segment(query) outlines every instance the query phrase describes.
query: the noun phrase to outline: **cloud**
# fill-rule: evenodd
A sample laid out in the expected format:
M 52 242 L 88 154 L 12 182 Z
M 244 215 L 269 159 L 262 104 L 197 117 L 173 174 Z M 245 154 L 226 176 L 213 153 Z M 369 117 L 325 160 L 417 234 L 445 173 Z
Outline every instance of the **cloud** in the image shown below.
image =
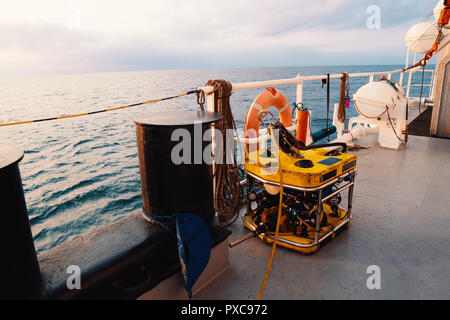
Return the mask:
M 403 0 L 394 2 L 389 0 L 326 0 L 322 1 L 300 0 L 248 0 L 221 2 L 206 0 L 185 1 L 177 0 L 129 0 L 126 4 L 117 2 L 101 0 L 93 1 L 44 0 L 37 2 L 18 0 L 0 13 L 0 75 L 74 73 L 159 69 L 174 68 L 204 68 L 238 66 L 263 66 L 352 64 L 358 61 L 363 64 L 402 63 L 404 51 L 403 37 L 411 25 L 421 20 L 435 5 L 435 0 L 417 1 Z M 374 4 L 380 6 L 382 30 L 367 30 L 367 7 Z M 79 22 L 79 28 L 73 28 L 72 21 Z

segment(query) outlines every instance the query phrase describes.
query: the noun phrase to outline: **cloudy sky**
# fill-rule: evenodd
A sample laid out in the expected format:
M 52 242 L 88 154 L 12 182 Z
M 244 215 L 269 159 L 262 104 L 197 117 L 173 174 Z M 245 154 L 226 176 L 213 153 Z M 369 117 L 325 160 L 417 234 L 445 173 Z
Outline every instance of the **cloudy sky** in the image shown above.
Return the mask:
M 129 0 L 125 1 L 97 0 L 14 0 L 3 4 L 0 13 L 0 76 L 147 70 L 160 69 L 236 67 L 325 65 L 374 64 L 400 64 L 404 62 L 405 48 L 403 39 L 409 27 L 423 19 L 434 7 L 438 0 L 233 0 L 223 1 L 201 0 Z M 380 29 L 369 29 L 366 22 L 374 13 L 366 11 L 372 4 L 380 7 Z

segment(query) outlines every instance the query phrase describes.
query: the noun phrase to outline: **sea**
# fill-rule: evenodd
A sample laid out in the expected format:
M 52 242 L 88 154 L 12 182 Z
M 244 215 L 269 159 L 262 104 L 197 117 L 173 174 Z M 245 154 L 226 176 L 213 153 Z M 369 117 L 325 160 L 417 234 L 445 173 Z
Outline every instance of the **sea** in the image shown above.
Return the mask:
M 71 238 L 117 220 L 142 207 L 135 129 L 134 121 L 140 117 L 168 111 L 186 112 L 199 109 L 195 95 L 189 95 L 181 98 L 109 112 L 74 118 L 4 127 L 0 127 L 0 144 L 13 144 L 24 150 L 24 157 L 20 164 L 20 168 L 30 222 L 37 252 L 42 252 L 61 244 Z M 232 83 L 291 78 L 299 74 L 303 76 L 339 73 L 343 72 L 352 73 L 386 71 L 400 69 L 399 65 L 377 66 L 338 66 L 238 68 L 199 70 L 168 70 L 67 75 L 0 78 L 0 123 L 30 120 L 88 112 L 181 94 L 202 86 L 210 79 L 224 79 Z M 312 132 L 326 127 L 327 115 L 327 101 L 326 88 L 321 81 L 304 82 L 303 104 L 312 112 Z M 237 90 L 231 96 L 231 106 L 238 129 L 242 133 L 246 113 L 252 102 L 264 88 Z M 331 125 L 333 105 L 339 101 L 340 79 L 330 82 L 331 95 L 329 119 Z M 296 99 L 296 85 L 291 85 L 276 86 L 286 95 L 292 106 Z M 369 81 L 369 77 L 350 79 L 350 96 Z M 421 84 L 422 73 L 416 72 L 412 83 Z M 353 103 L 347 111 L 348 117 L 357 116 Z M 412 87 L 411 96 L 420 96 L 420 86 Z M 425 83 L 430 83 L 430 73 L 425 73 Z M 428 97 L 429 88 L 425 87 L 422 95 Z M 394 75 L 392 80 L 398 82 L 400 76 Z

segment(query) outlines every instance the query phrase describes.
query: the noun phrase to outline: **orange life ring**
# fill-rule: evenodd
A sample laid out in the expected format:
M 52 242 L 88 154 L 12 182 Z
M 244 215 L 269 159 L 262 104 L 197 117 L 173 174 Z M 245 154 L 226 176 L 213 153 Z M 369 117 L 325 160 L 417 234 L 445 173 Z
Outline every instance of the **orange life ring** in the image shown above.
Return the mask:
M 280 115 L 280 122 L 287 128 L 292 126 L 292 115 L 290 107 L 287 99 L 285 95 L 280 91 L 274 88 L 269 87 L 259 94 L 257 98 L 253 102 L 250 108 L 247 113 L 245 121 L 244 132 L 245 138 L 254 138 L 258 137 L 259 131 L 260 122 L 258 118 L 258 115 L 261 110 L 266 109 L 272 106 L 276 107 Z

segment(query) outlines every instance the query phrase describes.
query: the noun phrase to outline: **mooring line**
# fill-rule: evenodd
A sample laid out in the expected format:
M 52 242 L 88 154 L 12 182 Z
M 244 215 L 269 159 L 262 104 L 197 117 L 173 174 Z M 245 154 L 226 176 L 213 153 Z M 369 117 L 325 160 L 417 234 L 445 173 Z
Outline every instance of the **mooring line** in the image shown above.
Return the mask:
M 31 120 L 15 122 L 7 123 L 0 123 L 0 127 L 4 126 L 8 126 L 40 122 L 62 119 L 78 117 L 90 115 L 101 113 L 118 110 L 138 106 L 158 102 L 177 98 L 197 93 L 198 90 L 193 90 L 188 92 L 181 94 L 169 97 L 158 99 L 151 100 L 143 102 L 128 105 L 124 106 L 110 108 L 89 112 L 77 114 L 61 116 L 47 118 Z

